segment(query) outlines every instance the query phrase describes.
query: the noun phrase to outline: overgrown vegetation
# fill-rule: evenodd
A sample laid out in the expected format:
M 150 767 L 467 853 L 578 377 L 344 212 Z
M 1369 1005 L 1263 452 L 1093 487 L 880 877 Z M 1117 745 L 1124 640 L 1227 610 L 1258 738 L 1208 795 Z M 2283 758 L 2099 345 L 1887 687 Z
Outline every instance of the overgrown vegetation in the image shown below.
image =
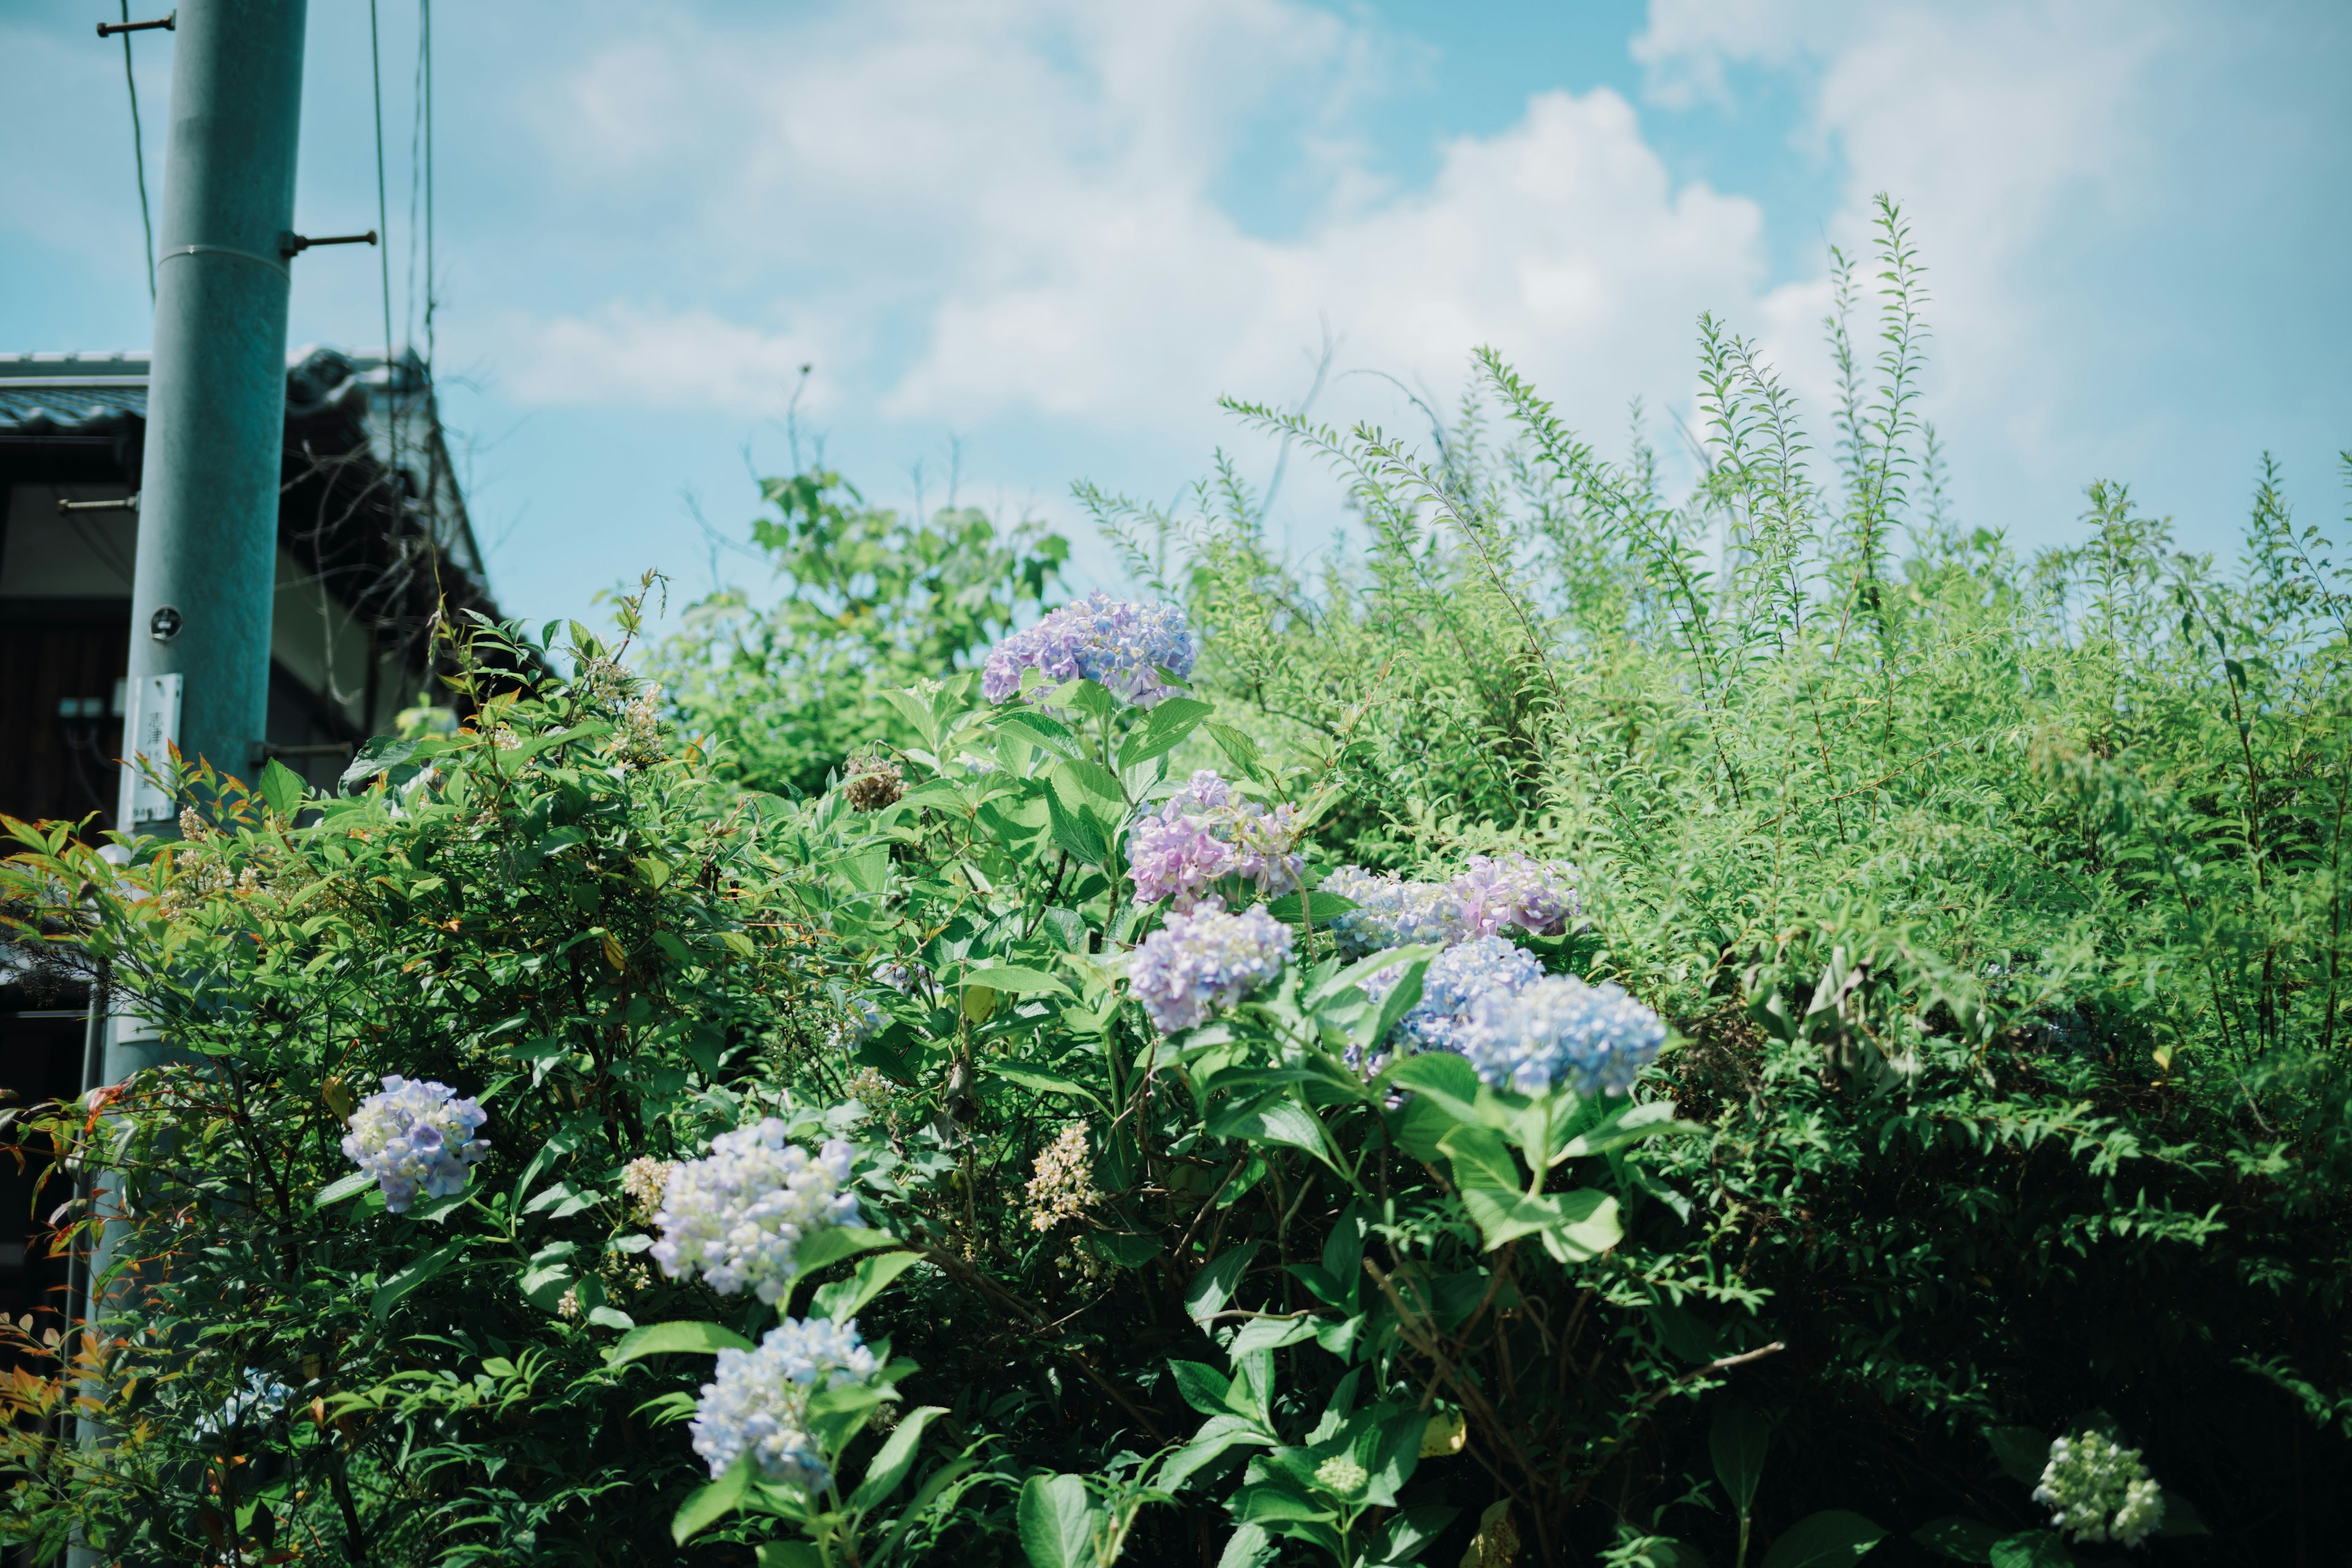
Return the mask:
M 1750 344 L 1703 321 L 1704 482 L 1675 502 L 1648 454 L 1606 462 L 1492 354 L 1462 416 L 1412 445 L 1235 405 L 1341 474 L 1370 548 L 1307 575 L 1285 560 L 1230 467 L 1179 517 L 1086 493 L 1148 590 L 1187 609 L 1202 651 L 1189 695 L 1136 707 L 1107 673 L 982 700 L 976 658 L 1050 595 L 1062 542 L 953 513 L 920 525 L 866 510 L 829 474 L 770 484 L 788 592 L 774 610 L 724 599 L 652 660 L 688 722 L 657 724 L 650 689 L 583 626 L 565 634 L 572 680 L 478 674 L 559 662 L 479 628 L 468 727 L 373 748 L 332 801 L 274 773 L 183 840 L 110 866 L 56 829 L 24 828 L 4 889 L 18 932 L 114 979 L 161 1020 L 182 1059 L 100 1101 L 27 1116 L 99 1195 L 61 1215 L 61 1247 L 115 1215 L 111 1306 L 87 1342 L 20 1331 L 9 1450 L 8 1537 L 52 1552 L 74 1531 L 121 1561 L 887 1563 L 955 1553 L 976 1563 L 1733 1563 L 2116 1561 L 2126 1549 L 2051 1520 L 2082 1494 L 2050 1464 L 2052 1438 L 2117 1437 L 2162 1486 L 2163 1530 L 2129 1552 L 2153 1563 L 2330 1562 L 2352 1529 L 2352 1086 L 2346 1081 L 2344 825 L 2352 796 L 2352 601 L 2266 471 L 2236 567 L 2182 554 L 2117 485 L 2093 486 L 2084 543 L 2028 560 L 1948 517 L 1920 416 L 1923 280 L 1891 206 L 1870 271 L 1845 267 L 1831 334 L 1845 378 L 1824 454 Z M 1365 910 L 1286 884 L 1293 840 L 1310 886 L 1344 862 L 1444 880 L 1481 855 L 1573 861 L 1581 918 L 1498 928 L 1548 971 L 1622 984 L 1675 1030 L 1630 1095 L 1480 1080 L 1464 1056 L 1401 1049 L 1434 948 L 1354 955 Z M 1191 939 L 1190 916 L 1134 900 L 1136 839 L 1202 767 L 1225 775 L 1233 831 L 1291 837 L 1213 890 L 1287 931 L 1288 963 L 1202 1026 L 1162 1034 L 1126 973 L 1139 945 Z M 857 1224 L 811 1220 L 773 1306 L 646 1263 L 697 1199 L 656 1171 L 767 1115 L 809 1152 L 837 1137 Z M 854 1318 L 877 1363 L 804 1396 L 813 1489 L 724 1452 L 714 1479 L 681 1429 L 701 1383 L 782 1314 L 813 1344 Z M 383 1073 L 443 1081 L 482 1100 L 492 1149 L 461 1192 L 394 1213 L 340 1150 L 346 1120 Z M 58 1420 L 73 1403 L 107 1444 L 80 1447 Z

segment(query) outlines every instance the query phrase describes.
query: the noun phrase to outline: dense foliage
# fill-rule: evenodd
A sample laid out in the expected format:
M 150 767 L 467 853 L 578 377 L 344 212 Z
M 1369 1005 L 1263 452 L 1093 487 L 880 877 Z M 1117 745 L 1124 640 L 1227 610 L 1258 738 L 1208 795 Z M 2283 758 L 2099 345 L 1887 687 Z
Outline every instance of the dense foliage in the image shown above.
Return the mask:
M 1370 540 L 1363 560 L 1299 574 L 1229 468 L 1184 517 L 1087 496 L 1153 595 L 1187 612 L 1200 662 L 1160 612 L 1092 604 L 1004 643 L 1050 594 L 1062 542 L 954 513 L 918 525 L 865 509 L 828 474 L 770 484 L 790 586 L 773 610 L 726 599 L 654 661 L 686 721 L 584 627 L 474 631 L 467 728 L 372 746 L 331 800 L 278 773 L 117 866 L 52 828 L 23 828 L 4 890 L 19 933 L 111 978 L 164 1025 L 176 1061 L 96 1100 L 27 1114 L 92 1198 L 59 1212 L 64 1247 L 113 1215 L 106 1319 L 87 1342 L 18 1331 L 6 1533 L 47 1552 L 78 1534 L 121 1561 L 897 1563 L 1496 1563 L 2326 1562 L 2352 1529 L 2352 1103 L 2342 1033 L 2352 603 L 2265 473 L 2239 573 L 2179 552 L 2119 487 L 2094 487 L 2084 544 L 2028 560 L 1948 519 L 1918 408 L 1921 280 L 1891 209 L 1876 274 L 1847 281 L 1830 331 L 1846 378 L 1823 461 L 1748 344 L 1703 322 L 1704 482 L 1674 503 L 1646 453 L 1607 463 L 1497 359 L 1429 449 L 1235 405 L 1334 465 Z

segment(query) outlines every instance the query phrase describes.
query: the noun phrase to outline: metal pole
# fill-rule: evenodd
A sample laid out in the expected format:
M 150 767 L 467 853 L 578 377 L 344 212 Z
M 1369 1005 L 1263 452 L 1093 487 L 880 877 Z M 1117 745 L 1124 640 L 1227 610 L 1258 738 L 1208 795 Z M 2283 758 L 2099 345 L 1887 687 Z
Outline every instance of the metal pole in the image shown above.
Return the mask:
M 306 0 L 190 0 L 178 13 L 159 242 L 156 307 L 133 589 L 128 683 L 135 709 L 125 748 L 162 763 L 162 742 L 174 742 L 184 756 L 249 780 L 264 736 L 285 400 L 287 313 Z M 174 817 L 179 805 L 126 777 L 119 824 L 127 831 Z
M 265 731 L 286 382 L 286 342 L 306 0 L 183 0 L 177 16 L 156 278 L 156 303 L 131 609 L 125 756 L 167 765 L 169 747 L 250 780 Z M 102 1079 L 112 1084 L 163 1058 L 163 1042 L 118 1014 L 108 1026 Z M 170 830 L 180 803 L 141 784 L 135 765 L 124 767 L 118 826 L 126 832 Z M 90 1264 L 94 1282 L 110 1266 L 114 1226 L 102 1230 Z M 98 1553 L 77 1545 L 74 1563 L 97 1563 Z M 104 1312 L 103 1296 L 84 1306 L 92 1320 Z M 104 1440 L 85 1426 L 82 1441 Z

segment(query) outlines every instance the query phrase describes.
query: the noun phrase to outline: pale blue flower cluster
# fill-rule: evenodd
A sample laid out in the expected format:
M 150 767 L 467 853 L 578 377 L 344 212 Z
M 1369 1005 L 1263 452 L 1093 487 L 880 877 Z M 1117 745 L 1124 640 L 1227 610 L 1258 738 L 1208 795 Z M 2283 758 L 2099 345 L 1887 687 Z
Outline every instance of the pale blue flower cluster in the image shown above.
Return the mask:
M 202 1439 L 247 1425 L 259 1426 L 282 1412 L 295 1392 L 277 1377 L 257 1368 L 247 1368 L 238 1387 L 230 1393 L 217 1411 L 198 1420 L 191 1430 L 194 1436 Z
M 706 1461 L 712 1479 L 724 1475 L 742 1455 L 750 1452 L 767 1479 L 818 1492 L 831 1485 L 830 1469 L 806 1423 L 811 1396 L 836 1386 L 870 1380 L 879 1369 L 877 1356 L 863 1342 L 853 1321 L 837 1324 L 822 1319 L 787 1320 L 766 1333 L 757 1350 L 719 1350 L 713 1381 L 704 1385 L 690 1428 L 694 1451 Z
M 1201 1025 L 1213 1011 L 1231 1006 L 1251 991 L 1278 976 L 1288 958 L 1295 940 L 1291 930 L 1258 906 L 1238 914 L 1212 910 L 1170 915 L 1162 930 L 1153 932 L 1133 954 L 1129 973 L 1130 991 L 1163 1035 Z
M 1542 967 L 1534 954 L 1500 937 L 1483 935 L 1448 948 L 1434 958 L 1423 972 L 1422 995 L 1397 1026 L 1402 1042 L 1411 1051 L 1455 1050 L 1472 1008 L 1485 996 L 1515 994 L 1542 977 Z M 1374 971 L 1360 986 L 1375 1005 L 1386 997 L 1402 975 L 1397 966 Z
M 870 998 L 850 997 L 844 1005 L 844 1011 L 827 1030 L 827 1043 L 835 1049 L 845 1052 L 851 1051 L 888 1026 L 890 1020 L 888 1015 Z
M 982 694 L 990 702 L 1003 702 L 1019 694 L 1023 671 L 1034 667 L 1055 684 L 1080 678 L 1095 680 L 1138 707 L 1149 709 L 1174 693 L 1159 672 L 1163 669 L 1181 679 L 1190 675 L 1198 653 L 1181 609 L 1168 604 L 1144 605 L 1111 598 L 1098 591 L 1046 616 L 1036 624 L 999 642 L 985 659 L 982 673 Z
M 2078 1542 L 2101 1542 L 2111 1539 L 2127 1548 L 2135 1547 L 2161 1525 L 2165 1503 L 2158 1483 L 2148 1474 L 2138 1449 L 2126 1448 L 2103 1433 L 2089 1431 L 2074 1437 L 2062 1436 L 2052 1443 L 2045 1468 L 2032 1499 L 2053 1509 L 2051 1524 Z
M 1360 907 L 1335 917 L 1330 926 L 1343 953 L 1359 957 L 1393 946 L 1427 943 L 1449 945 L 1470 938 L 1496 935 L 1508 927 L 1552 936 L 1563 932 L 1581 911 L 1573 867 L 1563 861 L 1540 861 L 1517 854 L 1500 858 L 1472 855 L 1463 873 L 1445 882 L 1424 882 L 1345 866 L 1329 874 L 1319 889 L 1348 899 Z
M 1129 835 L 1129 854 L 1138 902 L 1151 903 L 1166 899 L 1177 911 L 1188 912 L 1202 905 L 1223 908 L 1223 900 L 1211 889 L 1227 876 L 1248 880 L 1262 895 L 1299 888 L 1305 860 L 1295 849 L 1300 834 L 1292 807 L 1286 804 L 1272 809 L 1240 795 L 1214 770 L 1198 770 L 1187 785 L 1155 812 L 1139 819 Z
M 488 1117 L 474 1099 L 458 1099 L 448 1086 L 431 1081 L 413 1081 L 393 1074 L 382 1079 L 383 1090 L 363 1100 L 349 1120 L 349 1131 L 341 1143 L 343 1152 L 377 1182 L 389 1211 L 404 1212 L 421 1191 L 433 1197 L 447 1196 L 464 1190 L 472 1166 L 489 1153 L 489 1143 L 474 1136 Z
M 796 1249 L 805 1236 L 827 1227 L 857 1224 L 859 1213 L 856 1196 L 849 1191 L 854 1151 L 844 1140 L 828 1141 L 814 1159 L 800 1146 L 787 1143 L 785 1123 L 773 1117 L 715 1138 L 709 1157 L 677 1165 L 669 1173 L 655 1221 L 662 1234 L 649 1250 L 667 1276 L 675 1279 L 699 1272 L 706 1284 L 724 1295 L 750 1289 L 772 1305 L 797 1275 Z
M 1359 958 L 1391 947 L 1419 944 L 1452 944 L 1465 934 L 1458 905 L 1444 884 L 1406 880 L 1395 875 L 1376 873 L 1345 865 L 1330 873 L 1318 889 L 1349 900 L 1358 906 L 1333 918 L 1329 927 L 1343 955 Z
M 1515 992 L 1491 992 L 1476 999 L 1453 1040 L 1486 1083 L 1533 1095 L 1564 1083 L 1580 1093 L 1623 1093 L 1663 1047 L 1667 1033 L 1659 1016 L 1612 984 L 1593 985 L 1570 975 L 1536 979 Z
M 928 986 L 930 978 L 927 967 L 919 961 L 904 961 L 893 959 L 877 964 L 872 973 L 876 982 L 903 995 L 913 995 L 919 987 Z

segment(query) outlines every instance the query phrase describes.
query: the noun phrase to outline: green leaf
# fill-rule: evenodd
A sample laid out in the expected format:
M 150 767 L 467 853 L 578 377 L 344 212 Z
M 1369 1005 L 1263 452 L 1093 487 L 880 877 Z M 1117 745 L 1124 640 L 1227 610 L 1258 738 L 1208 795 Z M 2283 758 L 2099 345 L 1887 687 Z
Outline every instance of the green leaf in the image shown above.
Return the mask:
M 1717 1407 L 1709 1435 L 1709 1447 L 1717 1475 L 1738 1514 L 1750 1513 L 1769 1445 L 1770 1426 L 1766 1417 L 1745 1403 L 1730 1399 Z
M 2055 1531 L 2041 1530 L 2011 1535 L 1995 1543 L 1990 1550 L 1990 1561 L 1993 1568 L 2074 1568 L 2078 1561 Z
M 590 1309 L 586 1315 L 586 1321 L 593 1325 L 625 1331 L 633 1331 L 635 1326 L 634 1319 L 625 1312 L 608 1305 L 598 1305 Z
M 1225 1307 L 1259 1245 L 1254 1241 L 1232 1248 L 1199 1270 L 1185 1292 L 1184 1302 L 1189 1317 L 1200 1324 Z
M 1064 1094 L 1085 1100 L 1107 1111 L 1108 1108 L 1097 1092 L 1075 1079 L 1061 1074 L 1034 1068 L 990 1064 L 982 1069 L 989 1074 L 1039 1092 Z
M 2048 1462 L 2051 1439 L 2034 1428 L 2019 1426 L 1988 1427 L 1985 1434 L 1998 1465 L 2004 1475 L 2029 1487 L 2037 1485 Z
M 1975 1563 L 1990 1563 L 1993 1548 L 2013 1532 L 1986 1522 L 1954 1514 L 1931 1521 L 1910 1533 L 1912 1541 L 1947 1557 Z
M 308 795 L 308 785 L 301 776 L 273 756 L 267 764 L 258 783 L 259 792 L 271 811 L 280 816 L 290 816 Z
M 1321 1156 L 1327 1149 L 1322 1124 L 1313 1113 L 1284 1091 L 1276 1091 L 1242 1108 L 1228 1108 L 1211 1121 L 1207 1129 L 1213 1136 L 1287 1145 Z
M 1118 756 L 1122 770 L 1165 753 L 1182 742 L 1213 709 L 1209 703 L 1181 697 L 1169 699 L 1153 709 L 1144 722 L 1132 731 L 1123 742 Z
M 1844 1568 L 1870 1552 L 1887 1532 L 1868 1519 L 1852 1511 L 1832 1510 L 1810 1514 L 1782 1533 L 1764 1558 L 1762 1568 Z
M 378 735 L 363 742 L 352 760 L 338 778 L 338 791 L 346 795 L 353 794 L 377 774 L 398 768 L 411 761 L 424 745 L 423 740 Z
M 313 1199 L 313 1209 L 323 1209 L 362 1192 L 375 1184 L 375 1177 L 363 1171 L 351 1173 L 320 1190 Z
M 1242 1357 L 1260 1350 L 1276 1350 L 1316 1337 L 1323 1323 L 1312 1317 L 1252 1319 L 1244 1322 L 1228 1348 L 1228 1352 L 1237 1363 Z
M 1277 1440 L 1253 1418 L 1229 1414 L 1213 1415 L 1187 1444 L 1162 1461 L 1154 1480 L 1160 1489 L 1170 1492 L 1180 1489 L 1191 1477 L 1236 1446 L 1271 1446 Z
M 1466 1212 L 1480 1227 L 1488 1250 L 1528 1234 L 1540 1234 L 1548 1250 L 1561 1262 L 1582 1261 L 1612 1248 L 1622 1237 L 1615 1198 L 1591 1189 L 1531 1197 L 1481 1188 L 1466 1188 L 1460 1194 Z
M 1235 768 L 1247 776 L 1255 777 L 1261 773 L 1262 755 L 1255 740 L 1243 731 L 1230 725 L 1211 722 L 1206 725 L 1212 739 Z
M 1569 1140 L 1549 1161 L 1555 1165 L 1568 1159 L 1605 1153 L 1663 1133 L 1705 1131 L 1699 1124 L 1676 1120 L 1673 1101 L 1664 1100 L 1626 1106 L 1583 1132 Z
M 795 1269 L 807 1274 L 862 1253 L 901 1245 L 898 1237 L 880 1230 L 854 1226 L 832 1226 L 804 1237 L 794 1251 Z
M 2163 1519 L 2152 1534 L 2161 1538 L 2209 1535 L 2213 1533 L 2191 1503 L 2178 1493 L 2168 1492 L 2163 1498 Z
M 1101 867 L 1110 862 L 1109 837 L 1091 809 L 1083 807 L 1075 810 L 1066 807 L 1050 790 L 1046 795 L 1052 835 L 1055 844 L 1081 865 Z
M 1220 1556 L 1216 1568 L 1264 1568 L 1273 1561 L 1278 1550 L 1278 1542 L 1260 1524 L 1244 1523 L 1235 1530 Z
M 1476 1186 L 1515 1195 L 1521 1190 L 1523 1179 L 1508 1145 L 1499 1134 L 1484 1126 L 1458 1125 L 1439 1140 L 1439 1147 L 1452 1161 L 1456 1186 L 1465 1191 Z
M 719 1478 L 698 1489 L 686 1499 L 674 1516 L 672 1527 L 674 1542 L 680 1545 L 699 1531 L 738 1509 L 749 1494 L 756 1471 L 756 1458 L 747 1451 Z
M 1356 907 L 1353 901 L 1337 895 L 1318 890 L 1308 893 L 1303 901 L 1299 894 L 1292 893 L 1272 900 L 1265 906 L 1271 918 L 1288 923 L 1296 924 L 1310 918 L 1318 927 L 1324 926 L 1338 916 Z
M 396 1303 L 456 1262 L 469 1244 L 465 1238 L 446 1244 L 413 1260 L 392 1276 L 373 1294 L 370 1310 L 377 1320 L 383 1321 Z
M 1171 1359 L 1169 1363 L 1180 1396 L 1197 1412 L 1212 1417 L 1231 1413 L 1228 1401 L 1231 1380 L 1213 1368 L 1199 1363 Z
M 724 1348 L 748 1352 L 754 1348 L 751 1342 L 734 1331 L 712 1322 L 682 1321 L 647 1324 L 630 1331 L 606 1355 L 606 1363 L 614 1368 L 650 1355 L 665 1353 L 713 1353 Z
M 861 1260 L 850 1279 L 825 1285 L 815 1293 L 812 1313 L 834 1322 L 845 1322 L 905 1271 L 922 1260 L 919 1254 L 909 1249 L 873 1255 Z
M 1164 1249 L 1160 1237 L 1147 1233 L 1096 1232 L 1089 1237 L 1097 1253 L 1119 1267 L 1132 1270 L 1143 1268 Z
M 805 1542 L 771 1542 L 759 1545 L 756 1556 L 756 1568 L 824 1568 L 823 1557 L 814 1546 Z
M 1065 1475 L 1030 1477 L 1022 1489 L 1016 1512 L 1019 1539 L 1033 1568 L 1096 1568 L 1092 1542 L 1097 1512 L 1089 1507 L 1087 1491 L 1082 1477 Z
M 986 968 L 967 973 L 963 979 L 965 985 L 982 985 L 996 991 L 1020 995 L 1048 994 L 1068 996 L 1072 994 L 1067 986 L 1055 976 L 1032 968 L 1007 965 Z
M 944 1406 L 923 1406 L 907 1414 L 869 1464 L 864 1479 L 847 1501 L 851 1510 L 869 1510 L 887 1499 L 897 1489 L 913 1466 L 922 1431 L 933 1417 L 947 1413 Z

